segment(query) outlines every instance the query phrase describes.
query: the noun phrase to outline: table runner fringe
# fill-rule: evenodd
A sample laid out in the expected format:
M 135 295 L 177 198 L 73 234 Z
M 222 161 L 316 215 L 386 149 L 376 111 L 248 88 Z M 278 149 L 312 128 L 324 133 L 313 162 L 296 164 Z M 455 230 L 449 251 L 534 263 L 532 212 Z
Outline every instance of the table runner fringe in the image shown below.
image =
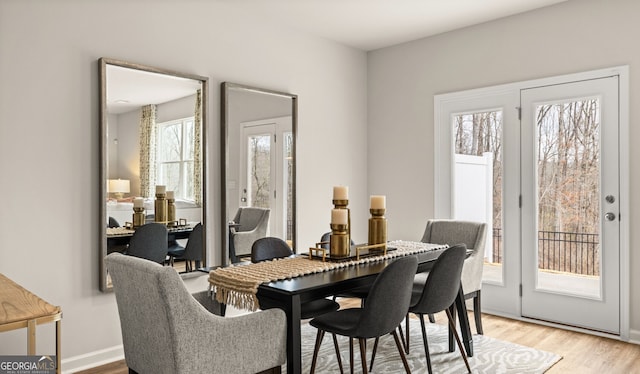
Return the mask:
M 259 302 L 257 296 L 257 290 L 260 284 L 294 278 L 301 276 L 365 263 L 381 261 L 388 259 L 434 250 L 446 248 L 448 246 L 416 242 L 400 241 L 395 241 L 388 244 L 397 248 L 395 251 L 391 251 L 384 255 L 343 262 L 324 262 L 317 260 L 312 260 L 307 257 L 298 257 L 278 259 L 247 265 L 238 265 L 212 270 L 209 275 L 209 282 L 215 292 L 217 301 L 241 309 L 252 311 L 259 309 Z

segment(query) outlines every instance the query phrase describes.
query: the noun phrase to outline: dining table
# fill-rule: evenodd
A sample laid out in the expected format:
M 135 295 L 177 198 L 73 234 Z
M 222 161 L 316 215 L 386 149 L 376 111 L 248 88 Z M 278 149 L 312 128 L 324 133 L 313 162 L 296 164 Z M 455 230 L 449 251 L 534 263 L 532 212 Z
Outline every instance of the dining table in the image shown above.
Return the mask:
M 332 296 L 357 288 L 371 285 L 382 270 L 398 257 L 406 255 L 415 255 L 418 260 L 418 272 L 429 271 L 441 253 L 445 251 L 447 246 L 426 243 L 399 241 L 389 242 L 389 247 L 395 249 L 377 257 L 368 257 L 363 260 L 353 261 L 343 266 L 329 266 L 327 270 L 295 275 L 277 280 L 263 282 L 258 285 L 256 295 L 258 302 L 275 306 L 285 311 L 287 322 L 287 373 L 302 373 L 301 328 L 301 304 L 309 301 Z M 464 294 L 461 284 L 453 309 L 456 309 L 462 335 L 463 343 L 468 356 L 473 356 L 473 343 L 464 298 Z M 224 267 L 211 271 L 209 280 L 211 288 L 214 292 L 220 292 L 220 282 L 216 282 L 212 275 Z M 455 349 L 451 331 L 448 345 L 451 352 Z M 224 304 L 226 299 L 216 294 L 218 301 Z M 417 248 L 422 248 L 422 250 L 407 251 L 406 247 Z M 242 265 L 237 264 L 231 267 L 256 265 L 258 264 Z M 221 311 L 223 315 L 226 308 L 222 306 Z M 298 256 L 310 257 L 307 253 Z M 229 299 L 237 300 L 240 298 L 234 297 Z

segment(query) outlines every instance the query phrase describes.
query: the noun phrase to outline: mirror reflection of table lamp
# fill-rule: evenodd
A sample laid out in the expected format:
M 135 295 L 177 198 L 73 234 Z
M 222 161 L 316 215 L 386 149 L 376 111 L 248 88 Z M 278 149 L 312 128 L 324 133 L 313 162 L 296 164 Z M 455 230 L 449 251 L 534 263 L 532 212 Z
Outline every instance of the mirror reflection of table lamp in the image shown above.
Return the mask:
M 130 181 L 121 179 L 109 179 L 108 182 L 108 193 L 113 193 L 116 199 L 121 199 L 124 197 L 124 193 L 130 193 Z

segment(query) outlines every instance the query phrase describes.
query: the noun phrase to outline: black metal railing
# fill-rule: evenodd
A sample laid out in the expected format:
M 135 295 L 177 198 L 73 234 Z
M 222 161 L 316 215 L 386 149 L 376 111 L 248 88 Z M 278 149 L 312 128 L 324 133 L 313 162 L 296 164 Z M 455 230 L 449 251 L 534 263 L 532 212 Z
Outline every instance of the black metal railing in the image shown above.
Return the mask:
M 599 254 L 600 246 L 598 234 L 546 231 L 538 231 L 538 267 L 541 269 L 585 275 L 599 275 Z M 502 263 L 502 230 L 499 228 L 493 228 L 493 257 L 492 259 L 494 263 Z

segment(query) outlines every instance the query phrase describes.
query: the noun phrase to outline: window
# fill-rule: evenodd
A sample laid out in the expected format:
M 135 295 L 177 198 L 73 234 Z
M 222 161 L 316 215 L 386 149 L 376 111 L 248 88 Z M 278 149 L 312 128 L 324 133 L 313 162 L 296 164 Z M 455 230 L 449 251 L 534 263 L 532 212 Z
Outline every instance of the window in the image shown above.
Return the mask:
M 195 201 L 194 190 L 194 117 L 175 120 L 157 124 L 157 178 L 158 184 L 166 185 L 168 191 L 174 191 L 174 195 L 176 199 Z

